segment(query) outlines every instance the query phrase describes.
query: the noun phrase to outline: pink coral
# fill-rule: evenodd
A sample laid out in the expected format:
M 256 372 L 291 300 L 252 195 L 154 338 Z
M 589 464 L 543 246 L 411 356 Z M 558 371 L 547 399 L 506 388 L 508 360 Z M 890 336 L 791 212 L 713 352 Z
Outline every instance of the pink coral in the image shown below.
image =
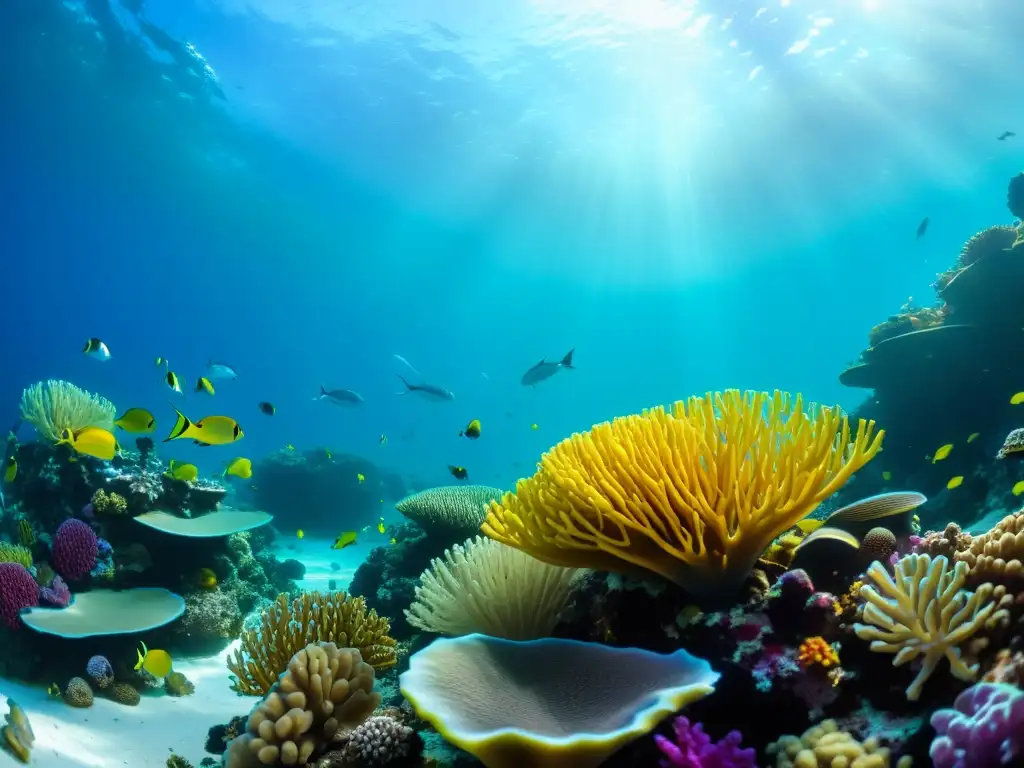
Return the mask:
M 57 571 L 68 580 L 73 581 L 80 579 L 89 574 L 96 563 L 98 551 L 98 541 L 96 535 L 88 524 L 80 520 L 69 518 L 61 524 L 54 535 L 52 551 L 54 566 Z
M 41 587 L 39 591 L 39 597 L 41 601 L 50 605 L 63 608 L 68 606 L 72 596 L 69 587 L 59 575 L 55 575 L 51 583 L 47 586 Z
M 655 743 L 664 756 L 659 764 L 664 768 L 755 768 L 755 751 L 752 747 L 744 749 L 739 747 L 742 737 L 740 732 L 735 730 L 728 733 L 725 738 L 716 743 L 712 743 L 711 739 L 703 730 L 702 723 L 693 724 L 684 716 L 678 716 L 673 722 L 675 742 L 659 735 L 655 735 Z
M 20 614 L 23 609 L 38 605 L 38 586 L 33 576 L 23 565 L 15 563 L 0 563 L 0 617 L 11 629 L 16 629 L 21 625 Z

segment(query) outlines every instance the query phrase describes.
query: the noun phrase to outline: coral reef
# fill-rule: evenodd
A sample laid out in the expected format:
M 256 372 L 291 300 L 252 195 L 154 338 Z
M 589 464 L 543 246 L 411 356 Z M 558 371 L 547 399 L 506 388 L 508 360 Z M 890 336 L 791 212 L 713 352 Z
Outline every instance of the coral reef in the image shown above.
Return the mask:
M 353 728 L 364 722 L 380 702 L 380 695 L 373 691 L 374 672 L 371 666 L 362 661 L 359 652 L 353 649 L 340 649 L 333 643 L 310 644 L 298 651 L 288 662 L 285 671 L 248 718 L 245 734 L 229 742 L 225 758 L 225 768 L 256 768 L 263 765 L 302 765 L 325 747 L 342 727 Z
M 931 724 L 938 733 L 930 748 L 930 756 L 936 768 L 964 768 L 988 766 L 1015 765 L 1024 758 L 1024 692 L 1010 685 L 995 683 L 978 683 L 959 695 L 953 709 L 940 709 L 931 716 Z
M 112 431 L 115 414 L 115 406 L 106 399 L 83 390 L 66 381 L 49 380 L 32 385 L 23 392 L 20 405 L 21 418 L 33 426 L 43 439 L 56 442 L 65 430 L 75 432 L 87 426 L 95 426 Z
M 774 768 L 890 768 L 890 754 L 888 749 L 880 745 L 876 739 L 870 739 L 860 742 L 849 733 L 839 729 L 835 720 L 825 720 L 799 736 L 787 735 L 767 747 L 767 752 L 774 760 Z M 910 759 L 902 758 L 896 763 L 896 768 L 910 768 Z
M 80 520 L 70 518 L 61 524 L 54 535 L 52 553 L 54 569 L 70 581 L 77 581 L 88 575 L 96 564 L 98 552 L 98 540 L 96 534 L 88 524 Z
M 9 628 L 16 629 L 21 626 L 20 612 L 26 608 L 38 605 L 38 586 L 31 574 L 23 565 L 16 563 L 0 563 L 0 617 Z
M 413 605 L 405 614 L 408 623 L 424 631 L 450 635 L 479 633 L 515 640 L 528 640 L 550 635 L 570 596 L 574 583 L 582 571 L 547 564 L 517 550 L 492 540 L 476 537 L 445 552 L 444 560 L 436 559 L 422 576 Z
M 128 706 L 137 706 L 141 700 L 141 696 L 138 690 L 130 684 L 123 682 L 116 682 L 111 685 L 107 691 L 109 698 L 118 703 Z
M 73 677 L 69 681 L 63 693 L 64 700 L 71 706 L 81 708 L 92 707 L 94 697 L 92 689 L 87 681 L 80 677 Z
M 722 740 L 714 743 L 704 731 L 701 723 L 693 724 L 684 716 L 679 716 L 673 719 L 674 741 L 660 735 L 655 735 L 655 741 L 664 758 L 661 762 L 662 768 L 756 768 L 754 748 L 740 748 L 742 737 L 741 732 L 734 730 L 728 733 Z
M 268 691 L 294 655 L 309 644 L 319 642 L 335 642 L 357 649 L 366 663 L 377 669 L 395 665 L 395 642 L 389 635 L 389 621 L 366 608 L 364 599 L 341 593 L 304 592 L 289 603 L 288 594 L 281 594 L 274 603 L 261 613 L 259 629 L 246 631 L 242 637 L 242 645 L 228 662 L 228 667 L 235 677 L 234 690 L 248 695 L 263 695 Z
M 371 768 L 375 766 L 421 765 L 422 741 L 413 729 L 392 716 L 382 715 L 372 717 L 348 732 L 341 731 L 334 741 L 343 743 L 342 749 L 328 753 L 317 763 L 328 768 Z

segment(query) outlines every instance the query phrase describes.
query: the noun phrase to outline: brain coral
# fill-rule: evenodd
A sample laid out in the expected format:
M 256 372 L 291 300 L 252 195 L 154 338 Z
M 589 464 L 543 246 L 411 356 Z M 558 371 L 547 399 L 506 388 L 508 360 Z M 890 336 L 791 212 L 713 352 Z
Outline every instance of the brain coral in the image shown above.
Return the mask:
M 98 549 L 98 538 L 89 525 L 80 520 L 69 518 L 59 526 L 54 536 L 52 552 L 55 569 L 65 578 L 71 581 L 79 580 L 88 574 L 96 564 Z
M 93 704 L 93 693 L 92 689 L 87 681 L 80 677 L 73 677 L 69 681 L 63 694 L 64 700 L 70 705 L 74 707 L 84 708 L 89 707 Z
M 126 683 L 114 683 L 109 689 L 108 694 L 111 699 L 121 704 L 128 706 L 135 706 L 139 704 L 141 699 L 139 691 L 131 685 Z
M 804 518 L 879 452 L 884 432 L 875 430 L 874 422 L 860 421 L 854 434 L 840 408 L 812 407 L 805 413 L 801 396 L 730 390 L 678 402 L 669 410 L 658 408 L 595 426 L 586 434 L 575 434 L 544 454 L 534 477 L 518 481 L 516 491 L 491 504 L 482 533 L 552 564 L 624 572 L 648 571 L 676 582 L 698 597 L 718 598 L 735 591 L 773 540 Z
M 447 486 L 428 489 L 404 498 L 395 505 L 399 512 L 422 527 L 430 535 L 454 541 L 461 541 L 477 533 L 486 516 L 487 503 L 500 499 L 505 493 L 500 488 L 476 485 Z
M 0 617 L 10 628 L 15 629 L 21 626 L 20 614 L 23 609 L 38 606 L 38 585 L 29 571 L 23 566 L 17 563 L 0 563 Z

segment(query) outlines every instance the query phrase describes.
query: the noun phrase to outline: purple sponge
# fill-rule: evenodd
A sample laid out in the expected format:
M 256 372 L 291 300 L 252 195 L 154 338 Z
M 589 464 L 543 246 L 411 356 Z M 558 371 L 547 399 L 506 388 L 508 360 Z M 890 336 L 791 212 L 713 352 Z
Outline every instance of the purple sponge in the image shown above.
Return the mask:
M 20 614 L 23 609 L 38 605 L 38 596 L 39 588 L 33 576 L 23 565 L 15 563 L 0 563 L 0 617 L 11 629 L 16 629 L 21 626 Z
M 1024 693 L 1011 685 L 996 683 L 977 683 L 960 694 L 955 701 L 953 709 L 940 709 L 931 716 L 931 723 L 938 733 L 930 748 L 930 756 L 936 768 L 990 768 L 1007 765 L 1020 765 L 1024 755 Z
M 54 536 L 52 550 L 54 567 L 66 580 L 75 581 L 89 574 L 96 562 L 98 551 L 98 541 L 96 535 L 88 524 L 80 520 L 69 518 L 59 526 Z
M 673 722 L 675 743 L 660 735 L 655 736 L 655 742 L 665 757 L 660 763 L 661 768 L 756 768 L 755 761 L 756 751 L 752 748 L 742 749 L 739 745 L 742 737 L 739 731 L 733 730 L 717 743 L 712 743 L 710 737 L 704 733 L 702 724 L 691 725 L 690 721 L 684 716 L 678 716 Z

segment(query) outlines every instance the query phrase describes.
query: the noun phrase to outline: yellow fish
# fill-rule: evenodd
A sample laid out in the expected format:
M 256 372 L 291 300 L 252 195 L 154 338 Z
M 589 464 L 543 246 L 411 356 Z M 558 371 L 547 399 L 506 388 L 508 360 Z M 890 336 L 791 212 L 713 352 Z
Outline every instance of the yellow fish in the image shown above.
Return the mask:
M 964 477 L 962 476 L 954 476 L 947 482 L 946 488 L 950 490 L 954 489 L 958 487 L 963 483 Z
M 459 434 L 460 437 L 466 437 L 470 439 L 477 439 L 481 433 L 481 422 L 477 419 L 473 419 Z
M 183 394 L 181 387 L 179 377 L 172 371 L 167 371 L 167 372 L 164 378 L 167 385 L 170 389 L 180 394 Z
M 176 479 L 188 482 L 194 482 L 198 477 L 198 469 L 194 464 L 178 462 L 171 459 L 169 466 L 169 474 Z
M 198 393 L 201 392 L 205 392 L 211 396 L 215 394 L 215 390 L 210 380 L 205 377 L 199 377 L 196 384 L 194 391 Z
M 239 457 L 232 460 L 228 465 L 224 472 L 224 476 L 233 475 L 243 479 L 251 478 L 252 474 L 252 462 L 247 458 Z
M 60 440 L 56 443 L 70 445 L 76 453 L 88 455 L 103 460 L 109 461 L 120 453 L 120 447 L 114 435 L 109 431 L 99 427 L 86 427 L 75 432 L 68 429 L 64 430 Z
M 1013 495 L 1018 496 L 1024 493 L 1024 479 L 1014 484 L 1012 491 Z
M 18 469 L 18 465 L 15 458 L 12 456 L 7 459 L 7 463 L 3 473 L 3 478 L 4 482 L 9 483 L 13 482 L 16 477 Z
M 948 457 L 953 449 L 953 444 L 945 444 L 938 449 L 931 460 L 933 464 Z
M 48 695 L 54 698 L 61 698 L 62 694 L 60 687 L 55 681 L 47 689 Z
M 1024 391 L 1015 394 L 1011 397 L 1010 402 L 1013 405 L 1018 405 L 1024 402 Z
M 968 437 L 966 442 L 969 444 L 976 440 L 980 435 L 980 433 L 978 432 L 972 432 Z
M 883 480 L 887 481 L 891 481 L 892 479 L 892 473 L 889 471 L 883 471 L 882 476 Z
M 172 667 L 172 663 L 170 655 L 165 650 L 147 650 L 145 643 L 141 643 L 141 650 L 137 650 L 138 658 L 137 662 L 134 668 L 136 671 L 144 669 L 155 677 L 160 678 L 166 677 L 171 671 Z
M 285 450 L 290 451 L 294 451 L 295 449 L 293 445 L 292 444 L 288 444 L 285 446 Z
M 357 476 L 358 481 L 360 484 L 364 482 L 365 478 L 365 477 L 362 473 L 358 473 Z
M 145 434 L 152 433 L 155 429 L 155 418 L 148 410 L 141 408 L 130 408 L 120 417 L 114 421 L 114 425 L 127 432 L 138 434 Z
M 357 533 L 354 531 L 345 531 L 340 534 L 333 543 L 331 548 L 337 550 L 343 549 L 355 543 L 357 539 Z
M 390 544 L 393 545 L 394 545 L 397 543 L 397 539 L 394 537 L 393 536 L 390 540 Z
M 165 364 L 166 360 L 162 357 L 158 355 L 155 359 L 155 365 L 158 367 Z
M 825 524 L 825 520 L 819 519 L 806 518 L 796 523 L 796 528 L 806 535 L 808 535 L 820 528 Z
M 386 531 L 386 527 L 382 517 L 377 525 L 377 529 L 379 533 L 384 534 Z
M 304 538 L 305 534 L 303 529 L 298 529 L 296 533 L 297 538 L 301 540 L 302 539 Z
M 224 416 L 207 416 L 194 423 L 190 421 L 187 417 L 175 408 L 177 420 L 170 434 L 163 442 L 167 442 L 177 439 L 193 439 L 198 445 L 220 445 L 232 443 L 242 438 L 244 434 L 239 424 L 234 419 Z
M 218 582 L 215 572 L 209 568 L 203 567 L 198 569 L 197 574 L 197 582 L 203 589 L 213 589 L 217 587 Z
M 331 452 L 329 449 L 325 449 L 325 457 L 330 461 L 333 457 Z
M 534 423 L 531 425 L 531 429 L 535 431 L 538 430 L 538 424 Z

